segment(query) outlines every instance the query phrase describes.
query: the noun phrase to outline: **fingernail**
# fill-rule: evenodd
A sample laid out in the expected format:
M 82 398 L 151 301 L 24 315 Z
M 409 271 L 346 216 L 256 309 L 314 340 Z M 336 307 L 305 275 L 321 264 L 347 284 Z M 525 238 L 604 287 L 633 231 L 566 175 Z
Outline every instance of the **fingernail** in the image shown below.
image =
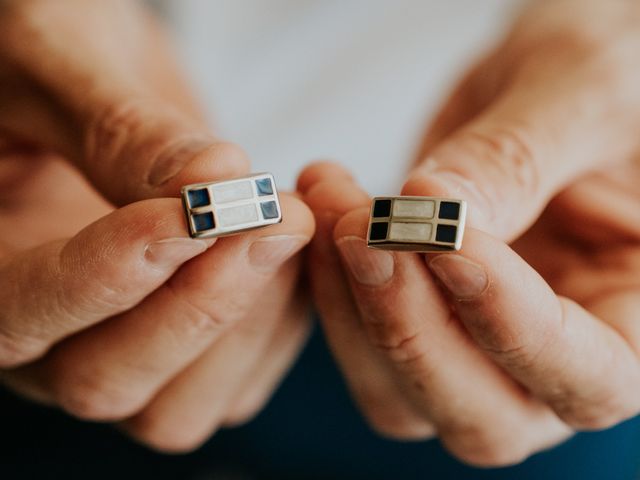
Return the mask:
M 480 265 L 460 255 L 454 254 L 442 254 L 430 260 L 428 264 L 430 269 L 451 293 L 455 297 L 459 299 L 470 299 L 478 296 L 484 292 L 488 286 L 489 280 L 484 268 Z
M 270 272 L 276 270 L 306 244 L 310 241 L 309 237 L 302 235 L 274 235 L 261 238 L 255 241 L 250 245 L 248 253 L 250 264 L 260 271 Z
M 196 239 L 184 238 L 170 238 L 151 243 L 146 246 L 144 254 L 145 258 L 150 262 L 161 267 L 175 267 L 204 252 L 210 246 L 211 242 Z
M 365 241 L 358 237 L 352 236 L 350 237 L 345 237 L 337 241 L 337 245 L 340 250 L 345 261 L 352 274 L 359 283 L 370 286 L 380 286 L 390 281 L 393 275 L 395 267 L 395 263 L 393 255 L 388 252 L 380 250 L 375 250 L 368 248 Z
M 210 147 L 215 141 L 207 136 L 202 137 L 201 136 L 179 140 L 162 149 L 151 170 L 148 177 L 149 184 L 153 186 L 159 186 L 176 176 L 195 155 Z

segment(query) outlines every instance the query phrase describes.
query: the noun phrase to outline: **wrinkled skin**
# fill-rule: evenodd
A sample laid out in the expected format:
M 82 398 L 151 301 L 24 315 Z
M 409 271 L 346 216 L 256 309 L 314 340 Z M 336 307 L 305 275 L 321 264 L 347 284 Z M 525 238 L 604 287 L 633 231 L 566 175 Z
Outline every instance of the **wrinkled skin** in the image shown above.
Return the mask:
M 292 195 L 282 195 L 283 224 L 215 242 L 189 239 L 178 195 L 181 185 L 239 176 L 249 172 L 249 161 L 240 147 L 219 140 L 205 123 L 160 25 L 140 5 L 133 1 L 21 0 L 0 2 L 0 228 L 0 381 L 25 397 L 58 407 L 82 419 L 111 422 L 149 446 L 165 451 L 185 451 L 197 447 L 221 425 L 247 421 L 262 407 L 303 344 L 309 327 L 304 299 L 299 292 L 300 251 L 313 234 L 313 218 L 307 207 Z
M 462 198 L 469 202 L 469 224 L 460 253 L 423 255 L 369 250 L 365 243 L 370 199 L 340 165 L 323 163 L 310 166 L 300 177 L 299 188 L 316 216 L 318 230 L 312 243 L 309 267 L 312 288 L 329 341 L 361 409 L 375 430 L 394 438 L 421 439 L 436 435 L 457 458 L 474 465 L 501 466 L 516 463 L 543 449 L 554 446 L 577 431 L 607 428 L 640 412 L 640 150 L 640 67 L 636 59 L 640 46 L 640 6 L 635 2 L 563 0 L 531 2 L 504 41 L 463 78 L 425 135 L 420 154 L 401 193 Z

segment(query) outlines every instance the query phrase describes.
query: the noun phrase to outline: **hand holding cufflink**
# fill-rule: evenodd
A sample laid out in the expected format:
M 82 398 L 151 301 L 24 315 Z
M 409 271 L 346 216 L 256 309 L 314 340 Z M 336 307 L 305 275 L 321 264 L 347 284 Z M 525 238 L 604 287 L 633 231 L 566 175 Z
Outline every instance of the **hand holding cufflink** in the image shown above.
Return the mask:
M 640 413 L 640 335 L 638 330 L 640 235 L 640 168 L 638 163 L 640 118 L 640 92 L 629 80 L 639 75 L 631 54 L 640 47 L 637 24 L 622 18 L 638 18 L 638 4 L 580 1 L 534 2 L 503 44 L 465 75 L 426 133 L 418 160 L 398 196 L 373 203 L 344 169 L 334 164 L 312 165 L 301 174 L 299 188 L 316 216 L 317 230 L 308 255 L 310 283 L 325 333 L 358 406 L 372 427 L 387 437 L 408 440 L 437 436 L 448 451 L 463 462 L 483 466 L 513 465 L 584 430 L 601 430 L 618 424 Z M 430 252 L 439 220 L 426 203 L 411 206 L 409 214 L 395 218 L 390 203 L 409 197 L 454 198 L 469 203 L 462 247 L 444 252 Z
M 399 250 L 421 252 L 430 252 L 458 250 L 462 247 L 467 208 L 466 201 L 431 197 L 420 197 L 400 196 L 398 197 L 377 197 L 373 199 L 367 238 L 368 247 L 392 250 Z
M 468 215 L 463 201 L 450 199 L 458 192 L 444 189 L 437 171 L 431 176 L 418 169 L 406 186 L 403 196 L 369 198 L 344 169 L 335 164 L 320 163 L 309 167 L 300 176 L 299 189 L 316 216 L 317 232 L 308 250 L 310 283 L 325 333 L 358 405 L 374 429 L 392 438 L 419 439 L 436 435 L 455 456 L 475 465 L 503 465 L 521 461 L 533 452 L 567 439 L 577 429 L 603 428 L 638 412 L 634 394 L 640 373 L 632 346 L 615 330 L 625 324 L 613 324 L 608 302 L 586 308 L 579 304 L 589 292 L 568 289 L 602 273 L 587 262 L 584 268 L 574 263 L 576 257 L 559 254 L 566 247 L 556 231 L 558 224 L 570 231 L 575 225 L 562 220 L 569 206 L 561 197 L 530 231 L 511 248 L 497 238 L 472 227 L 484 221 L 471 202 Z M 559 268 L 576 270 L 570 284 L 557 284 L 552 274 Z M 440 223 L 464 229 L 434 242 Z M 615 392 L 612 403 L 588 396 L 586 392 Z M 617 351 L 613 372 L 602 358 Z M 631 307 L 638 294 L 631 291 L 625 299 Z M 628 173 L 640 180 L 638 167 Z M 606 368 L 609 376 L 598 375 L 599 368 Z M 542 263 L 546 254 L 553 256 L 552 262 Z M 533 266 L 546 275 L 543 279 Z
M 370 199 L 341 166 L 326 163 L 309 166 L 299 178 L 299 188 L 316 216 L 317 232 L 308 252 L 310 282 L 327 339 L 361 411 L 374 429 L 391 438 L 422 439 L 435 435 L 456 458 L 476 466 L 505 466 L 515 464 L 584 430 L 600 430 L 619 424 L 640 413 L 640 333 L 638 329 L 640 236 L 640 167 L 638 163 L 640 118 L 640 92 L 637 88 L 638 66 L 632 55 L 640 46 L 638 4 L 571 0 L 533 3 L 500 46 L 470 70 L 454 90 L 423 139 L 421 152 L 396 201 L 409 197 L 455 198 L 469 203 L 462 249 L 422 253 L 395 250 L 429 250 L 437 221 L 424 203 L 407 217 L 394 218 L 385 199 L 378 218 Z
M 183 187 L 181 191 L 190 235 L 194 238 L 213 238 L 280 223 L 283 219 L 273 176 L 265 173 L 244 177 L 214 182 L 194 184 Z
M 194 449 L 224 423 L 239 423 L 254 415 L 261 405 L 257 398 L 265 398 L 295 355 L 309 328 L 304 298 L 296 292 L 300 257 L 295 255 L 313 234 L 313 220 L 303 203 L 288 194 L 279 196 L 275 219 L 268 208 L 258 222 L 270 222 L 270 226 L 249 231 L 246 219 L 233 212 L 220 216 L 225 235 L 240 225 L 244 234 L 222 239 L 188 238 L 184 209 L 177 198 L 152 199 L 119 209 L 85 228 L 63 247 L 75 256 L 72 264 L 63 256 L 63 275 L 56 274 L 55 285 L 70 295 L 66 309 L 53 309 L 47 318 L 37 317 L 38 304 L 21 302 L 22 280 L 15 272 L 23 272 L 27 257 L 37 268 L 56 252 L 41 251 L 37 256 L 28 251 L 3 266 L 1 302 L 12 315 L 2 319 L 2 327 L 19 338 L 32 338 L 47 331 L 34 350 L 22 348 L 12 357 L 2 343 L 0 347 L 1 365 L 11 368 L 0 375 L 4 384 L 30 398 L 58 406 L 73 415 L 86 420 L 119 422 L 121 428 L 146 444 L 163 451 L 177 452 Z M 278 197 L 275 189 L 250 205 L 255 208 Z M 128 293 L 105 299 L 104 284 Z M 42 276 L 32 288 L 50 285 L 51 279 Z M 243 204 L 244 199 L 220 204 L 230 209 Z M 280 218 L 281 209 L 287 212 L 288 222 Z M 214 185 L 229 185 L 225 180 Z M 89 297 L 95 306 L 86 304 Z M 26 315 L 33 321 L 22 321 Z
M 39 2 L 4 2 L 0 8 L 0 63 L 2 90 L 0 105 L 0 184 L 0 383 L 21 396 L 63 410 L 81 419 L 114 423 L 142 443 L 159 450 L 176 452 L 194 449 L 222 425 L 245 422 L 262 407 L 296 355 L 309 329 L 304 297 L 297 294 L 301 250 L 313 233 L 313 219 L 307 207 L 292 195 L 263 196 L 279 205 L 266 204 L 259 221 L 277 213 L 285 221 L 229 238 L 190 238 L 179 197 L 180 186 L 234 178 L 248 174 L 249 160 L 241 148 L 213 136 L 171 52 L 163 28 L 136 2 L 73 2 L 74 15 L 69 15 L 70 2 Z M 29 448 L 45 435 L 35 419 L 28 427 Z

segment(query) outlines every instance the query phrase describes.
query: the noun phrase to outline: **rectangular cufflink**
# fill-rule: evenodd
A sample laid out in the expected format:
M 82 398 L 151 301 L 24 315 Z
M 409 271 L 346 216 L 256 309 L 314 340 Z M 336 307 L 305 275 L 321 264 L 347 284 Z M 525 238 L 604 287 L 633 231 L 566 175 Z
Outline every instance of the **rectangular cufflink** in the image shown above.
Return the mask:
M 245 177 L 222 181 L 196 184 L 184 186 L 181 190 L 182 201 L 186 214 L 190 236 L 196 238 L 208 238 L 234 234 L 240 232 L 269 225 L 280 223 L 282 219 L 281 209 L 273 176 L 268 173 L 261 173 Z
M 461 248 L 466 216 L 466 201 L 445 198 L 427 197 L 397 196 L 399 197 L 377 197 L 373 199 L 370 216 L 367 243 L 370 248 L 423 252 L 438 251 L 453 251 Z

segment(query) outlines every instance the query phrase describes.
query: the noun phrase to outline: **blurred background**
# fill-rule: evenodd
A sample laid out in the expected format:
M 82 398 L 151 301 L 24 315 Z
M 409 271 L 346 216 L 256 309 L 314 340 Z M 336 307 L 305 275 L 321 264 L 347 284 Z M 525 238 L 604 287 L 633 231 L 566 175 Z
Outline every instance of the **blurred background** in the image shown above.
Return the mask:
M 213 0 L 157 0 L 151 2 L 171 26 L 182 58 L 206 110 L 221 136 L 242 145 L 251 157 L 255 171 L 267 170 L 273 172 L 281 187 L 291 188 L 300 169 L 312 159 L 335 159 L 349 166 L 370 193 L 389 194 L 398 189 L 432 112 L 438 107 L 461 74 L 503 34 L 523 0 L 400 0 L 315 1 L 309 0 L 241 0 L 235 1 Z

